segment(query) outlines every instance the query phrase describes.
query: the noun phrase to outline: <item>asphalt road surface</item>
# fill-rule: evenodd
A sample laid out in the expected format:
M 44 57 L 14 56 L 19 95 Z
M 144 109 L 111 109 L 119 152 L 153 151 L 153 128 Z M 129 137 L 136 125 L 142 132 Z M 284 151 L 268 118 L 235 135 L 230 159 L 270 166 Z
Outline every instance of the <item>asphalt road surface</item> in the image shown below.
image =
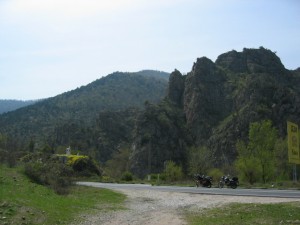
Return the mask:
M 241 196 L 269 197 L 288 198 L 295 198 L 300 200 L 300 190 L 288 190 L 266 189 L 252 189 L 236 188 L 238 189 L 224 188 L 220 189 L 220 188 L 189 187 L 167 186 L 153 186 L 145 184 L 124 184 L 110 183 L 88 182 L 77 182 L 78 185 L 90 186 L 95 187 L 111 189 L 119 189 L 142 190 L 153 190 L 170 192 L 187 193 L 201 194 L 218 195 Z

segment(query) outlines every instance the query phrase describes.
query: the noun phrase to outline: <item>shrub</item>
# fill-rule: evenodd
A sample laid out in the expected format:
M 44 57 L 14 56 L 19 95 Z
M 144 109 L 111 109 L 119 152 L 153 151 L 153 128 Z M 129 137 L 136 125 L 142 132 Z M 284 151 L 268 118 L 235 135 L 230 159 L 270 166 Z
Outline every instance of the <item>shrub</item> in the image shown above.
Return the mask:
M 35 183 L 43 185 L 47 184 L 45 176 L 46 176 L 45 165 L 39 162 L 27 162 L 24 167 L 24 171 L 25 175 L 31 179 L 31 181 L 35 182 Z
M 162 181 L 166 181 L 166 176 L 163 172 L 161 175 L 160 173 L 160 180 Z
M 52 163 L 48 165 L 52 167 L 48 169 L 50 170 L 49 171 L 47 177 L 47 185 L 48 185 L 58 194 L 68 194 L 69 190 L 69 188 L 72 184 L 72 178 L 73 172 L 71 168 L 63 164 L 56 162 L 57 163 Z
M 79 172 L 82 174 L 86 174 L 84 175 L 89 176 L 94 173 L 98 175 L 101 175 L 100 169 L 97 167 L 95 162 L 88 157 L 83 157 L 79 158 L 76 158 L 78 159 L 74 160 L 72 167 L 74 171 Z
M 71 178 L 73 174 L 72 168 L 60 162 L 56 159 L 51 159 L 44 160 L 41 158 L 39 158 L 34 161 L 32 156 L 30 157 L 26 157 L 31 159 L 24 164 L 24 171 L 25 175 L 29 177 L 33 182 L 51 187 L 56 193 L 61 194 L 67 194 L 70 186 L 71 186 L 72 182 Z
M 217 168 L 212 168 L 214 169 L 210 169 L 208 173 L 208 175 L 212 177 L 214 181 L 219 181 L 220 178 L 224 175 L 222 171 L 221 170 Z
M 55 155 L 39 153 L 30 153 L 22 158 L 22 162 L 24 163 L 24 171 L 27 176 L 34 182 L 42 185 L 46 185 L 52 188 L 56 193 L 61 194 L 67 194 L 69 186 L 71 186 L 74 175 L 86 176 L 90 176 L 94 174 L 100 175 L 102 173 L 94 161 L 88 156 L 66 155 Z
M 173 161 L 167 161 L 165 170 L 164 171 L 167 181 L 176 181 L 182 179 L 183 175 L 182 168 L 174 163 Z
M 124 172 L 121 178 L 121 180 L 126 181 L 132 181 L 133 180 L 133 176 L 132 173 L 131 173 L 127 171 L 125 172 Z

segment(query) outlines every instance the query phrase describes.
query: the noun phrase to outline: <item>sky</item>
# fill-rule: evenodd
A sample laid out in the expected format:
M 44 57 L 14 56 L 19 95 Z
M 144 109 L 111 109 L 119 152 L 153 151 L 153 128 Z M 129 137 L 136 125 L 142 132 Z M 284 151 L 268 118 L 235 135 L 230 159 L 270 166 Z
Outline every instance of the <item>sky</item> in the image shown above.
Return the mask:
M 242 51 L 244 47 L 249 48 L 258 48 L 262 46 L 275 52 L 287 69 L 295 69 L 300 67 L 300 1 L 294 0 L 150 0 L 0 0 L 0 99 L 9 99 L 28 100 L 52 97 L 90 83 L 115 71 L 132 72 L 148 69 L 171 72 L 177 69 L 184 74 L 189 72 L 197 58 L 205 56 L 215 61 L 220 54 L 233 50 Z

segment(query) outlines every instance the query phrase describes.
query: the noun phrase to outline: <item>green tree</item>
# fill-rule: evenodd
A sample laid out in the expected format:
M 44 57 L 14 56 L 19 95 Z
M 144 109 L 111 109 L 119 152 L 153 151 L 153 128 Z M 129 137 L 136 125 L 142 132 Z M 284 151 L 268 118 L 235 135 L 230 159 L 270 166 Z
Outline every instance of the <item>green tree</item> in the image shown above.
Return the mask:
M 182 167 L 175 164 L 175 162 L 171 161 L 167 161 L 166 164 L 164 172 L 165 175 L 167 180 L 170 181 L 176 181 L 182 179 L 183 176 Z
M 107 161 L 105 165 L 105 169 L 104 170 L 106 175 L 110 176 L 112 178 L 122 178 L 124 172 L 128 171 L 129 167 L 129 149 L 127 148 L 123 148 L 118 152 L 114 153 L 112 159 Z
M 242 180 L 245 180 L 251 184 L 251 185 L 258 181 L 261 176 L 261 172 L 260 167 L 257 166 L 259 163 L 257 158 L 251 152 L 243 141 L 238 141 L 236 145 L 237 149 L 238 155 L 237 159 L 235 163 L 236 168 Z
M 238 156 L 235 164 L 238 170 L 244 178 L 246 178 L 250 184 L 252 184 L 257 181 L 260 175 L 261 180 L 265 183 L 273 179 L 275 175 L 275 157 L 274 150 L 277 137 L 277 131 L 272 125 L 271 121 L 267 120 L 260 122 L 255 122 L 250 124 L 249 133 L 249 141 L 248 145 L 241 141 L 237 142 L 237 148 Z
M 276 142 L 277 136 L 277 132 L 276 128 L 272 127 L 272 123 L 269 119 L 261 122 L 255 122 L 250 124 L 249 137 L 249 144 L 248 146 L 250 151 L 253 152 L 254 156 L 258 158 L 259 164 L 262 174 L 262 181 L 265 183 L 270 180 L 274 178 L 275 166 L 274 147 Z
M 0 148 L 6 149 L 7 140 L 7 136 L 1 133 L 0 134 Z
M 283 139 L 281 138 L 276 141 L 274 149 L 275 159 L 275 165 L 276 171 L 275 171 L 277 179 L 279 180 L 282 179 L 284 180 L 289 178 L 290 172 L 292 171 L 292 167 L 290 163 L 289 165 L 288 158 L 288 152 L 287 139 Z
M 188 156 L 188 169 L 190 174 L 197 174 L 199 173 L 206 174 L 211 167 L 212 169 L 213 159 L 212 154 L 207 147 L 192 147 L 189 149 Z

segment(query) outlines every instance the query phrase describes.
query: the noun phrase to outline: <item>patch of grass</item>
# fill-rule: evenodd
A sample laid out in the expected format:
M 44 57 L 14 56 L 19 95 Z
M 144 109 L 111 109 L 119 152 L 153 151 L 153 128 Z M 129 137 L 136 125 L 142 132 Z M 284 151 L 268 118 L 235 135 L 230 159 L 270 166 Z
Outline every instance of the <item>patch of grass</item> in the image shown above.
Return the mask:
M 198 213 L 192 212 L 194 213 L 188 212 L 186 217 L 189 224 L 194 225 L 203 225 L 201 224 L 210 225 L 238 225 L 243 224 L 247 225 L 258 224 L 265 224 L 269 225 L 276 224 L 300 224 L 300 202 L 294 202 L 292 203 L 287 203 L 265 204 L 244 204 L 236 203 L 232 204 L 222 207 L 210 209 L 206 209 Z
M 2 166 L 0 166 L 0 224 L 33 224 L 31 225 L 40 224 L 50 225 L 57 224 L 68 224 L 74 220 L 79 218 L 82 213 L 92 213 L 101 210 L 115 210 L 122 209 L 122 202 L 126 199 L 124 195 L 104 189 L 76 186 L 72 187 L 70 192 L 67 196 L 58 195 L 51 189 L 44 186 L 33 183 L 18 169 L 13 169 Z

